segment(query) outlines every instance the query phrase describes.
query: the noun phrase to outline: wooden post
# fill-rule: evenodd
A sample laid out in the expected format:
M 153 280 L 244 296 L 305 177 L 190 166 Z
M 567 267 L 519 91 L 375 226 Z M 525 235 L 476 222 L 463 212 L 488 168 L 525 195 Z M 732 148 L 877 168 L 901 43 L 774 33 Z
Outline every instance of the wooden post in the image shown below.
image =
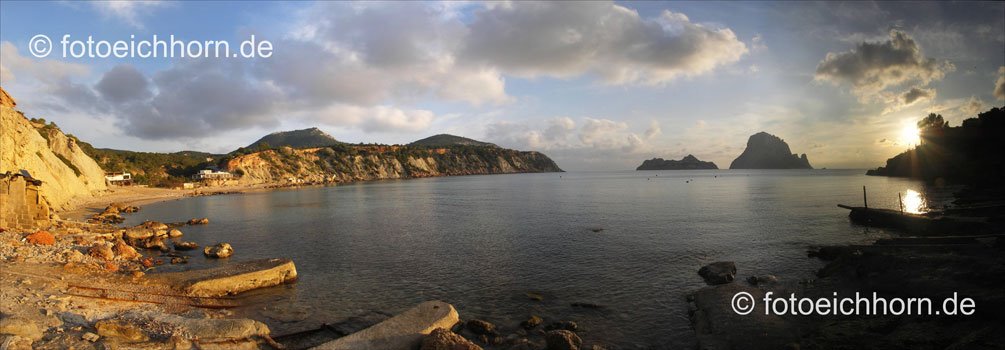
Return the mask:
M 900 207 L 900 211 L 902 215 L 904 212 L 902 197 L 900 192 L 898 192 L 898 199 Z
M 867 210 L 868 208 L 867 195 L 866 190 L 866 186 L 863 186 L 863 198 L 864 206 Z

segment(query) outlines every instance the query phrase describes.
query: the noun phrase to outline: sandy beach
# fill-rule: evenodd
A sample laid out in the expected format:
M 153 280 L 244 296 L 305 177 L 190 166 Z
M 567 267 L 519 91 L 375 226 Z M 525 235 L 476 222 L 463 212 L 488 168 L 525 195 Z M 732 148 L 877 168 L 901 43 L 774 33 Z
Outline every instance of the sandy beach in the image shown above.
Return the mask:
M 235 186 L 221 186 L 203 187 L 195 189 L 176 189 L 141 186 L 111 186 L 108 191 L 99 193 L 92 197 L 76 198 L 68 204 L 66 209 L 55 212 L 63 219 L 85 219 L 92 215 L 100 212 L 111 203 L 117 203 L 122 205 L 141 206 L 158 202 L 200 196 L 209 195 L 243 193 L 268 190 L 272 188 L 265 185 L 237 185 Z

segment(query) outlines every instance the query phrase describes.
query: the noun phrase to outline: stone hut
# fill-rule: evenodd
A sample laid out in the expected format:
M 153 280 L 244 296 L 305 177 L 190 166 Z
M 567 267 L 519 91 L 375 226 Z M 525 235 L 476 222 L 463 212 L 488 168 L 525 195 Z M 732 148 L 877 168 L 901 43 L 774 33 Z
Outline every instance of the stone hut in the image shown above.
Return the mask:
M 0 174 L 0 228 L 16 228 L 31 229 L 41 227 L 48 227 L 50 223 L 50 206 L 39 191 L 42 181 L 33 178 L 25 171 L 18 173 L 6 173 Z

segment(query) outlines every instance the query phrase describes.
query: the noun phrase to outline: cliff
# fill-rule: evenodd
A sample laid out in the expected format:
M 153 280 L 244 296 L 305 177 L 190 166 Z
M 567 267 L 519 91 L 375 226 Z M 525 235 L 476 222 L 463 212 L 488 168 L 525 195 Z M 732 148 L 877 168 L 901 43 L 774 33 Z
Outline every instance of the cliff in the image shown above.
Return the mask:
M 680 160 L 665 160 L 661 158 L 654 158 L 649 160 L 645 160 L 636 170 L 683 170 L 706 169 L 718 169 L 718 167 L 712 162 L 701 161 L 692 155 L 689 154 Z
M 34 178 L 43 181 L 40 191 L 54 209 L 63 209 L 76 197 L 89 196 L 106 189 L 103 170 L 77 144 L 75 139 L 66 135 L 53 124 L 47 124 L 43 121 L 31 121 L 15 108 L 16 102 L 0 87 L 0 146 L 0 173 L 10 172 L 15 173 L 23 169 L 28 171 Z
M 1005 106 L 994 108 L 979 114 L 977 118 L 971 118 L 964 120 L 961 126 L 951 127 L 940 123 L 934 126 L 922 129 L 920 145 L 887 160 L 886 165 L 867 172 L 868 175 L 917 178 L 930 181 L 940 179 L 958 183 L 982 186 L 1000 186 L 1001 179 L 1005 177 L 1005 157 L 1000 156 L 1005 144 Z
M 764 132 L 760 132 L 749 137 L 746 148 L 741 155 L 732 162 L 729 168 L 732 169 L 813 169 L 805 154 L 800 155 L 792 154 L 788 144 L 776 136 Z
M 463 175 L 562 171 L 549 157 L 537 152 L 525 152 L 494 147 L 458 146 L 439 148 L 375 145 L 343 145 L 329 147 L 298 149 L 287 147 L 245 154 L 236 154 L 222 163 L 225 170 L 239 175 L 241 183 L 337 183 L 358 181 Z

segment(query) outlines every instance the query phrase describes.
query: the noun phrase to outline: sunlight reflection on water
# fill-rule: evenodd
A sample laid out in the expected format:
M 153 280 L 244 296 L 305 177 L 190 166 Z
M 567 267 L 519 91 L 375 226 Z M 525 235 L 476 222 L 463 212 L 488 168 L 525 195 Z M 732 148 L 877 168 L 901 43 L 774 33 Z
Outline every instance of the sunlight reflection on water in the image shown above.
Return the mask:
M 902 197 L 903 211 L 908 213 L 919 214 L 924 213 L 928 211 L 927 202 L 924 197 L 921 193 L 912 189 L 908 189 Z

